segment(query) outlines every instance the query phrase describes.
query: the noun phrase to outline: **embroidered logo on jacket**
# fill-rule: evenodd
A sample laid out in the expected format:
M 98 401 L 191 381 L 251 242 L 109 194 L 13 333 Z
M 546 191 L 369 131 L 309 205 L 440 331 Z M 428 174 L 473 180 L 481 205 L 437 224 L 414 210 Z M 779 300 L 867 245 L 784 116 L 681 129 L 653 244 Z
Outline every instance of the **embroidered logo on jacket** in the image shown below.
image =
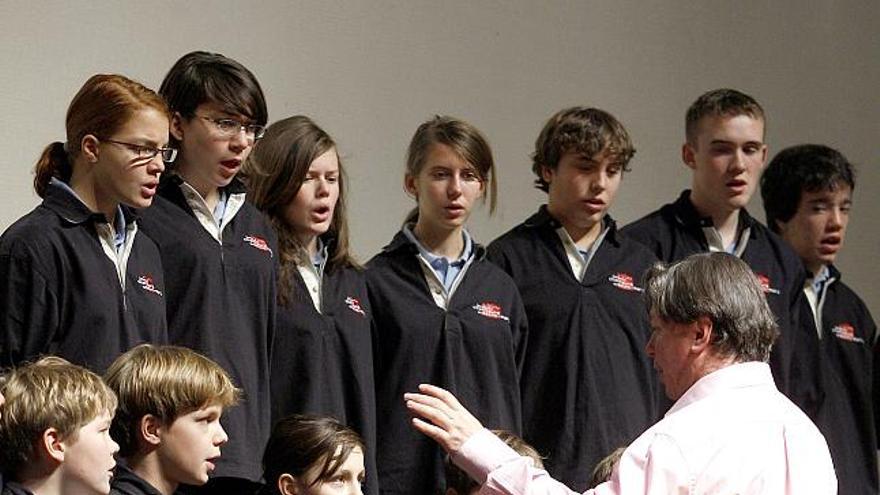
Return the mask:
M 492 319 L 509 321 L 509 317 L 502 314 L 502 307 L 496 303 L 491 302 L 476 303 L 472 308 L 480 315 Z
M 608 279 L 614 286 L 622 290 L 634 292 L 642 292 L 643 289 L 635 285 L 632 275 L 624 272 L 619 272 L 611 275 Z
M 864 338 L 859 337 L 855 334 L 855 328 L 849 323 L 841 323 L 835 326 L 830 330 L 836 337 L 842 340 L 858 343 L 864 343 Z
M 148 274 L 138 276 L 137 282 L 143 289 L 147 291 L 157 295 L 161 297 L 163 294 L 160 290 L 156 288 L 152 276 Z
M 243 237 L 243 241 L 247 243 L 251 246 L 255 248 L 269 253 L 270 257 L 274 255 L 266 240 L 260 237 L 252 235 L 247 235 Z
M 765 275 L 756 273 L 757 279 L 764 293 L 780 294 L 781 292 L 780 290 L 772 287 L 770 279 Z
M 360 302 L 357 298 L 349 296 L 350 297 L 346 297 L 345 302 L 350 310 L 363 316 L 366 316 Z

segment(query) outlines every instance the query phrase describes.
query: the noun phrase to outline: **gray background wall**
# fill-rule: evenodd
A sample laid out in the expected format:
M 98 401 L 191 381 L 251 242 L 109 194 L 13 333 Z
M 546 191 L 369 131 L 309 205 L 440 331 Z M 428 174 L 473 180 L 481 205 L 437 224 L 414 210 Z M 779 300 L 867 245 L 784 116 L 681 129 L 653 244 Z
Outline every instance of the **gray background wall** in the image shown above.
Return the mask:
M 769 117 L 767 137 L 771 155 L 785 146 L 812 141 L 840 148 L 860 169 L 848 242 L 838 262 L 846 278 L 880 318 L 877 257 L 880 244 L 878 145 L 880 114 L 880 1 L 746 1 L 406 1 L 378 0 L 373 2 L 197 0 L 184 2 L 46 1 L 0 0 L 0 89 L 2 96 L 0 230 L 38 204 L 31 187 L 33 162 L 47 142 L 64 139 L 64 116 L 68 102 L 87 77 L 96 72 L 120 72 L 156 88 L 169 67 L 181 54 L 197 48 L 221 52 L 246 64 L 258 77 L 268 97 L 271 121 L 298 113 L 311 115 L 337 139 L 351 180 L 351 220 L 355 250 L 365 261 L 390 239 L 412 202 L 401 189 L 404 148 L 417 125 L 435 112 L 459 116 L 479 126 L 491 140 L 499 167 L 500 209 L 492 219 L 483 211 L 474 214 L 470 230 L 485 243 L 523 219 L 543 200 L 543 194 L 532 188 L 528 154 L 543 121 L 563 105 L 588 104 L 613 112 L 628 128 L 639 150 L 611 213 L 624 224 L 674 198 L 690 181 L 679 159 L 686 105 L 707 89 L 729 86 L 751 93 L 764 105 Z M 763 219 L 759 198 L 749 209 Z

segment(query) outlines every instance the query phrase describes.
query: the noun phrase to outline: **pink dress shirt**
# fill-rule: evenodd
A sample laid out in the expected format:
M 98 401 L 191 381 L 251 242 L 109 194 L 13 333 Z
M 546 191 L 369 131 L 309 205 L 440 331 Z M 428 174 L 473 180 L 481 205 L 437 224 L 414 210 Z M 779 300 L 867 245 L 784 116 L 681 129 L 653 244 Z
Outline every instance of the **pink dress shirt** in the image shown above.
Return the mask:
M 731 365 L 702 377 L 676 402 L 663 419 L 648 429 L 628 447 L 613 472 L 612 479 L 583 495 L 690 494 L 772 494 L 776 495 L 837 494 L 837 481 L 829 452 L 823 436 L 805 414 L 776 389 L 768 364 L 748 362 Z M 479 494 L 526 495 L 576 494 L 564 485 L 552 479 L 546 471 L 534 468 L 530 459 L 519 456 L 486 429 L 470 437 L 453 457 L 454 461 L 483 485 Z

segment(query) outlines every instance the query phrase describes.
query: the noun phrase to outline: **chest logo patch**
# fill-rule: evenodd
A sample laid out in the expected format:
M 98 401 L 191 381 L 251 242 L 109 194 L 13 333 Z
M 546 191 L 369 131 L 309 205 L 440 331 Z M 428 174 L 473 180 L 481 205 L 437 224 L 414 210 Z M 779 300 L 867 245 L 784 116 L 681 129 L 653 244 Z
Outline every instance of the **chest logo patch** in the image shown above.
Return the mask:
M 269 253 L 270 257 L 274 255 L 266 240 L 258 236 L 252 235 L 247 235 L 243 237 L 243 241 L 247 243 L 251 246 L 262 251 Z
M 633 292 L 642 292 L 644 289 L 635 285 L 632 275 L 624 272 L 619 272 L 609 276 L 608 281 L 610 282 L 616 287 L 622 290 Z
M 831 330 L 832 334 L 842 340 L 857 343 L 864 343 L 864 339 L 856 335 L 854 327 L 849 323 L 846 322 L 835 325 Z
M 481 303 L 477 303 L 471 307 L 480 315 L 491 319 L 509 321 L 509 317 L 502 314 L 502 307 L 498 304 L 494 302 L 485 302 Z
M 145 290 L 161 297 L 164 295 L 155 285 L 152 276 L 148 274 L 138 276 L 137 282 L 141 287 L 141 288 Z
M 363 316 L 366 316 L 360 302 L 357 298 L 351 296 L 347 296 L 345 300 L 346 304 L 350 310 Z
M 770 279 L 766 275 L 762 274 L 756 273 L 756 276 L 760 286 L 765 294 L 771 293 L 779 295 L 782 292 L 778 289 L 772 287 Z

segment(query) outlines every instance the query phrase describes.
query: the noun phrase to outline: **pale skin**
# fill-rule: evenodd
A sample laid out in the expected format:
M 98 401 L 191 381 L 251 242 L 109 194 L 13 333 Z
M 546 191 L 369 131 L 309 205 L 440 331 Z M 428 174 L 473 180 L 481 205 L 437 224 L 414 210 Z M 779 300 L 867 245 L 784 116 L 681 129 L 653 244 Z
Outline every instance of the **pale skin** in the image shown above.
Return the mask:
M 348 456 L 341 464 L 337 470 L 326 479 L 321 480 L 317 479 L 323 459 L 312 466 L 300 476 L 296 476 L 286 473 L 278 477 L 277 484 L 278 491 L 283 495 L 363 495 L 362 487 L 365 477 L 364 457 L 363 450 L 356 446 L 351 451 Z M 338 456 L 341 446 L 337 450 Z
M 458 258 L 465 247 L 462 232 L 475 202 L 482 197 L 485 185 L 474 167 L 466 161 L 450 147 L 436 142 L 431 148 L 419 173 L 415 176 L 407 174 L 404 180 L 404 189 L 418 201 L 419 218 L 413 230 L 414 234 L 425 247 L 433 253 L 452 259 Z
M 667 394 L 671 399 L 676 400 L 698 380 L 712 372 L 735 363 L 735 357 L 720 355 L 711 344 L 713 328 L 710 319 L 703 317 L 689 324 L 675 324 L 654 316 L 652 320 L 653 333 L 646 347 L 646 352 L 654 360 Z M 434 440 L 449 454 L 457 453 L 468 439 L 484 427 L 449 391 L 430 384 L 420 384 L 418 393 L 404 393 L 405 405 L 413 416 L 412 427 Z
M 739 210 L 746 206 L 754 191 L 767 160 L 767 146 L 763 143 L 764 131 L 764 121 L 744 114 L 731 116 L 705 116 L 697 125 L 697 134 L 692 141 L 682 145 L 682 162 L 693 171 L 691 201 L 701 215 L 711 217 L 715 228 L 719 231 L 725 246 L 733 245 L 737 233 Z

